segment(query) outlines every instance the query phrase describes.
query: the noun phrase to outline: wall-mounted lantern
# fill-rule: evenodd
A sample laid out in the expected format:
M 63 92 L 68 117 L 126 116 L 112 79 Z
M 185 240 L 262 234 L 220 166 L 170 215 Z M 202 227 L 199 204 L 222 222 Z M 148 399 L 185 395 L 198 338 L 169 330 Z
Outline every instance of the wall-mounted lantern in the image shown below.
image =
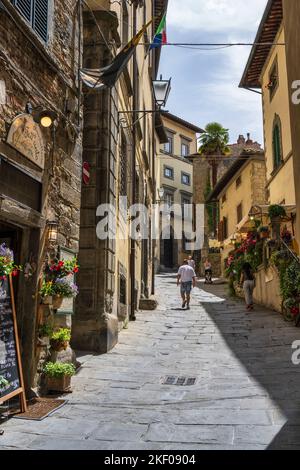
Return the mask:
M 48 237 L 48 242 L 51 243 L 56 243 L 58 239 L 58 222 L 54 220 L 52 221 L 47 221 Z

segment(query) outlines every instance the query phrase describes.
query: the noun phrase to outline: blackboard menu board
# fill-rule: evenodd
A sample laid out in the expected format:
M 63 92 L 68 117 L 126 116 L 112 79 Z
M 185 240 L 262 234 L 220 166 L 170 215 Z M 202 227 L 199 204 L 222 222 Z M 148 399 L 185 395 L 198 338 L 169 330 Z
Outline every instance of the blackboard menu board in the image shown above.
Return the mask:
M 18 390 L 21 386 L 18 362 L 16 343 L 15 325 L 14 322 L 12 300 L 10 290 L 9 280 L 4 281 L 0 281 L 0 377 L 5 379 L 10 383 L 5 387 L 0 390 L 0 399 Z

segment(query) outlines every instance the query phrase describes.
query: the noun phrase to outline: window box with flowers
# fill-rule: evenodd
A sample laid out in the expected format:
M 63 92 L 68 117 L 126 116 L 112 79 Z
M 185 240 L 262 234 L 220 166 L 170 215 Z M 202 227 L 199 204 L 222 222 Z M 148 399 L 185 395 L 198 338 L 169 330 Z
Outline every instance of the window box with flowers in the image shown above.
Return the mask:
M 61 306 L 64 298 L 75 298 L 78 294 L 78 287 L 72 280 L 72 275 L 78 272 L 79 268 L 76 257 L 69 261 L 57 261 L 55 260 L 46 266 L 45 272 L 45 276 L 40 293 L 43 303 L 52 305 L 53 309 L 58 310 Z

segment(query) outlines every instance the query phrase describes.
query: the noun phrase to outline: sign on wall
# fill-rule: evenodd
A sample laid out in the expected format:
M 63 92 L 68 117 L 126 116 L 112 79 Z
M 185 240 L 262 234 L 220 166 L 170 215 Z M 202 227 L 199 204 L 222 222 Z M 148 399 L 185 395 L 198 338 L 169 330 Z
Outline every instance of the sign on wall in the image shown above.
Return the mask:
M 43 137 L 41 130 L 38 124 L 34 122 L 33 117 L 28 114 L 21 114 L 15 118 L 11 125 L 7 138 L 7 143 L 10 145 L 35 164 L 42 169 L 44 169 L 45 163 L 45 153 Z
M 26 411 L 26 400 L 25 395 L 21 361 L 15 307 L 14 296 L 11 277 L 8 279 L 0 281 L 0 377 L 2 381 L 5 380 L 6 384 L 0 388 L 0 403 L 8 400 L 18 395 L 20 396 L 21 411 Z

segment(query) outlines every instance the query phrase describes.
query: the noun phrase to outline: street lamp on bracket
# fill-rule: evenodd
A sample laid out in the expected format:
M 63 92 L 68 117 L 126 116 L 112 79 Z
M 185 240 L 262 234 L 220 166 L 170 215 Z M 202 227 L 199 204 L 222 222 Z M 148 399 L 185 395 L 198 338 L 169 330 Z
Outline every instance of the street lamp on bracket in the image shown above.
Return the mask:
M 152 114 L 159 113 L 162 109 L 162 107 L 165 107 L 171 90 L 171 78 L 168 80 L 163 80 L 161 75 L 159 80 L 152 80 L 152 91 L 154 99 L 155 105 L 155 109 L 149 110 L 134 110 L 118 111 L 118 115 L 127 114 L 137 114 L 135 115 L 143 114 L 137 118 L 136 122 L 143 118 L 147 114 Z M 124 122 L 124 118 L 119 120 L 120 123 Z

